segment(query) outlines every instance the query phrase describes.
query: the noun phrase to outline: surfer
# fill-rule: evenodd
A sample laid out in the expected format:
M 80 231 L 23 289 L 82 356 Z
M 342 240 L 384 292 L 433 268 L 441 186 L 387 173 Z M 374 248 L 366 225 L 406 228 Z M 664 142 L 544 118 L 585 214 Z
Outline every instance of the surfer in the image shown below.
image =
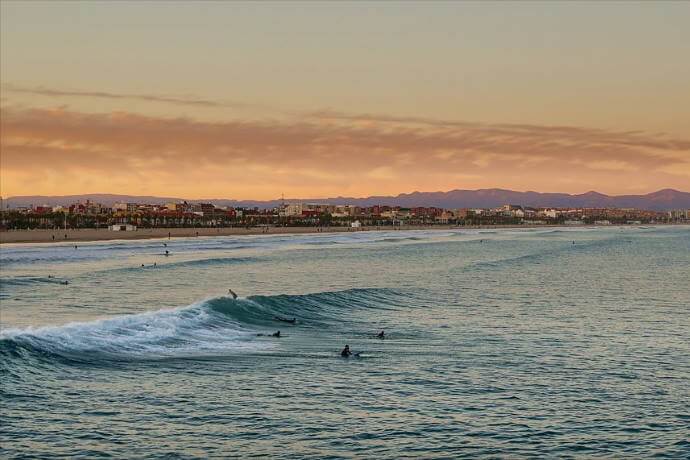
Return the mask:
M 345 345 L 345 347 L 341 352 L 341 357 L 347 358 L 352 355 L 352 352 L 350 350 L 349 345 Z
M 238 296 L 237 295 L 232 289 L 228 289 L 228 294 L 229 294 L 234 298 L 232 299 L 237 299 Z
M 70 284 L 69 283 L 69 281 L 65 280 L 61 282 L 61 284 L 66 285 Z
M 169 256 L 169 251 L 167 250 L 165 250 L 165 255 L 166 257 Z
M 271 334 L 264 334 L 260 333 L 256 335 L 258 336 L 261 337 L 271 336 L 269 337 L 281 338 L 281 334 L 280 331 L 276 331 L 275 333 Z
M 377 338 L 382 339 L 386 338 L 385 337 L 385 333 L 382 329 L 377 335 Z
M 278 321 L 284 322 L 292 324 L 296 324 L 296 318 L 293 317 L 292 319 L 284 318 L 278 316 L 274 316 L 274 319 Z

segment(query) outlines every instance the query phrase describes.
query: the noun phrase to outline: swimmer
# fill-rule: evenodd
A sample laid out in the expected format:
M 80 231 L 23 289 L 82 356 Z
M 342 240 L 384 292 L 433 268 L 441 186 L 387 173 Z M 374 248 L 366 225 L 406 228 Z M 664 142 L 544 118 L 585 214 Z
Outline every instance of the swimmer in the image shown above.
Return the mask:
M 377 338 L 382 339 L 386 338 L 385 337 L 385 333 L 382 329 L 377 335 Z

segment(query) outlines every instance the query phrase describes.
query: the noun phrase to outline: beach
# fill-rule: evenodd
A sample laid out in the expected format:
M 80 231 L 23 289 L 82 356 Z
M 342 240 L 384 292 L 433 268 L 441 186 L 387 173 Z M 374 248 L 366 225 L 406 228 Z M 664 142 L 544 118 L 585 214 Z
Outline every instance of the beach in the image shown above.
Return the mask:
M 108 229 L 86 229 L 48 230 L 44 229 L 0 231 L 0 244 L 13 243 L 40 243 L 86 241 L 129 240 L 164 238 L 179 238 L 244 235 L 277 234 L 336 233 L 340 232 L 425 230 L 431 229 L 446 230 L 457 227 L 447 225 L 423 226 L 419 225 L 409 226 L 398 226 L 362 227 L 358 228 L 344 227 L 265 227 L 181 228 L 140 228 L 134 231 L 112 231 Z

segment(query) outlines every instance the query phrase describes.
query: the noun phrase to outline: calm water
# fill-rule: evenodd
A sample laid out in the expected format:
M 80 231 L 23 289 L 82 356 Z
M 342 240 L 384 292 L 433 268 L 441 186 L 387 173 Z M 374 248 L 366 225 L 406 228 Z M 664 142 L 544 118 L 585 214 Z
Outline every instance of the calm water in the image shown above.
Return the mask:
M 110 456 L 123 458 L 264 456 L 292 458 L 519 457 L 689 457 L 690 445 L 690 227 L 598 229 L 385 232 L 83 243 L 77 249 L 69 245 L 4 245 L 1 249 L 1 393 L 0 458 Z M 340 359 L 338 352 L 347 342 L 361 358 Z M 297 317 L 297 325 L 276 322 L 273 316 Z M 280 339 L 256 336 L 278 330 L 285 336 Z M 229 286 L 241 296 L 236 301 L 226 296 Z M 381 328 L 388 334 L 384 341 L 372 337 Z

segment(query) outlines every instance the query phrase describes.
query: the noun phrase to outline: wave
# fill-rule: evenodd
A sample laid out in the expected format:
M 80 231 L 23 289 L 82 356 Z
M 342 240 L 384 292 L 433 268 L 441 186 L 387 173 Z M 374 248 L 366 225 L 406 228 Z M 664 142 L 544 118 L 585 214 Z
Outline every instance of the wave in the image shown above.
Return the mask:
M 620 244 L 623 240 L 612 238 L 587 241 L 577 241 L 574 245 L 564 242 L 558 246 L 548 249 L 544 249 L 538 252 L 513 256 L 508 256 L 493 260 L 475 261 L 463 269 L 468 270 L 486 268 L 496 268 L 506 266 L 526 264 L 538 264 L 546 261 L 550 258 L 578 254 L 584 251 L 598 250 L 600 251 L 610 247 L 616 244 Z
M 10 286 L 25 286 L 42 283 L 52 283 L 59 284 L 63 282 L 63 280 L 58 278 L 52 277 L 43 277 L 21 276 L 16 276 L 14 277 L 10 277 L 0 278 L 0 288 Z
M 295 318 L 301 328 L 328 328 L 347 320 L 356 308 L 395 308 L 395 293 L 389 290 L 365 289 L 295 295 L 252 296 L 245 298 L 215 297 L 184 307 L 120 316 L 94 321 L 39 328 L 7 329 L 0 332 L 0 358 L 4 368 L 10 362 L 20 362 L 30 359 L 45 361 L 82 362 L 99 362 L 105 360 L 136 360 L 223 355 L 235 353 L 258 352 L 276 347 L 279 343 L 257 337 L 257 332 L 271 331 L 292 326 L 279 321 L 275 317 Z

